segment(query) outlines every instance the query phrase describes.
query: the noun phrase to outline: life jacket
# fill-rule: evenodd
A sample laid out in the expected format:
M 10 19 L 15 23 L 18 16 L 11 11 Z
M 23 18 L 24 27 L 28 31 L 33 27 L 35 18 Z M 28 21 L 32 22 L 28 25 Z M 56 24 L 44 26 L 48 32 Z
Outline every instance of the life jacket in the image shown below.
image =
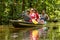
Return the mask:
M 39 17 L 38 13 L 30 13 L 30 16 L 31 20 L 30 20 L 32 23 L 32 19 L 36 19 L 34 20 L 38 21 Z

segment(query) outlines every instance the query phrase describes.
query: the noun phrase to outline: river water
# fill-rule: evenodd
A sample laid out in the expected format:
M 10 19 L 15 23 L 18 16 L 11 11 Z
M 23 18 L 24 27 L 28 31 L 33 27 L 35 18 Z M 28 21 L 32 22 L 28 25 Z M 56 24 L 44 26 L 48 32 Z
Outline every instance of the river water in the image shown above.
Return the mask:
M 15 28 L 11 25 L 0 25 L 0 40 L 30 40 L 31 39 L 30 34 L 31 36 L 31 32 L 35 31 L 34 34 L 35 34 L 37 30 L 39 33 L 39 40 L 60 40 L 60 23 L 59 22 L 57 23 L 51 23 L 44 25 L 39 26 L 41 27 L 28 28 Z M 48 27 L 49 28 L 45 31 L 43 31 L 41 34 L 41 30 L 42 26 L 44 30 L 46 28 L 44 27 Z

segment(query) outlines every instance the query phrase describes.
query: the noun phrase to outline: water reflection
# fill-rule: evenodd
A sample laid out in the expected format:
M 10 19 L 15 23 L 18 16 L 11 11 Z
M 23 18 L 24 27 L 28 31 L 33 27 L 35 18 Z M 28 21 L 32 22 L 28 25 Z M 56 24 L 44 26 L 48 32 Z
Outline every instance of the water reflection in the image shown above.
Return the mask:
M 3 25 L 5 26 L 0 26 L 0 39 L 3 40 L 29 40 L 33 39 L 32 35 L 33 36 L 37 38 L 37 39 L 38 40 L 38 39 L 41 40 L 60 40 L 59 36 L 60 38 L 60 25 L 56 24 L 58 25 L 52 24 L 54 25 L 49 24 L 47 25 L 41 25 L 37 27 L 29 28 L 24 28 L 26 29 L 22 28 L 23 29 L 19 28 L 15 28 L 9 25 L 10 26 L 7 26 Z M 37 37 L 36 36 L 37 34 Z
M 47 38 L 47 34 L 49 29 L 49 27 L 46 27 L 42 25 L 40 27 L 28 28 L 23 30 L 19 29 L 15 29 L 11 32 L 10 33 L 10 39 L 12 40 L 12 39 L 16 40 L 20 39 L 21 40 L 35 40 L 33 39 L 37 40 L 42 38 L 43 39 Z

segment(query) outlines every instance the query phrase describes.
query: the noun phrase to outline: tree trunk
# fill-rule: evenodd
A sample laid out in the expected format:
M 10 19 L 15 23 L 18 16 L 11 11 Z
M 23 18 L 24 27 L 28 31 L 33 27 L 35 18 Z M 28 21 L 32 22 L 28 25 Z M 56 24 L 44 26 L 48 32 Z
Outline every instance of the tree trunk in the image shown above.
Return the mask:
M 39 3 L 39 0 L 37 0 L 35 6 L 35 8 L 37 8 Z
M 22 0 L 22 11 L 26 10 L 25 9 L 25 0 Z
M 42 5 L 44 10 L 46 10 L 46 5 L 45 0 L 43 0 Z
M 29 6 L 29 8 L 32 8 L 33 7 L 32 3 L 33 5 L 33 0 L 28 0 Z
M 3 17 L 2 14 L 4 13 L 6 6 L 5 5 L 5 1 L 3 0 L 1 2 L 1 15 L 0 13 L 1 17 L 0 18 L 1 24 L 3 24 L 3 19 L 2 21 Z

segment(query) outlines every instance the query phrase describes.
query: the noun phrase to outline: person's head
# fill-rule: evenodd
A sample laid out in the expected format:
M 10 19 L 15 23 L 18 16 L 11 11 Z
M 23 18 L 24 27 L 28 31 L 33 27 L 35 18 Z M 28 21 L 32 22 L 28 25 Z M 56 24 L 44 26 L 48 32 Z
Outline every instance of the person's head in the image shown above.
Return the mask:
M 42 14 L 45 14 L 45 10 L 42 10 Z
M 27 12 L 28 16 L 30 13 L 29 9 Z
M 38 12 L 35 8 L 34 11 L 34 13 L 37 13 Z
M 30 12 L 31 14 L 34 10 L 34 8 L 30 8 Z
M 30 10 L 33 10 L 35 8 L 30 8 Z

